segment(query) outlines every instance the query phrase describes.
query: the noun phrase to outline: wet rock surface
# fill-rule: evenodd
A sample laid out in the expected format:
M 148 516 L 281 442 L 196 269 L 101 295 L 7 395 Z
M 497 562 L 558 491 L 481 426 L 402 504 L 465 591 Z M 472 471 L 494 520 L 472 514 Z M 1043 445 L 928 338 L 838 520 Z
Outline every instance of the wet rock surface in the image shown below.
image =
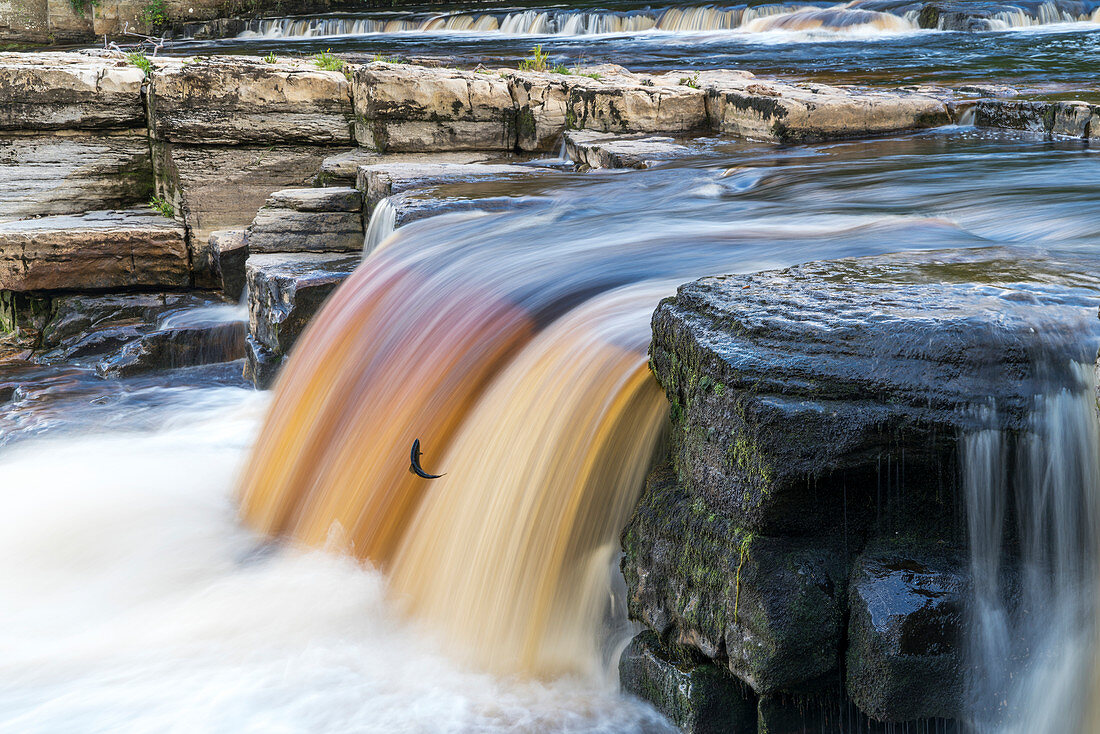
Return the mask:
M 282 362 L 310 320 L 330 294 L 360 263 L 359 255 L 307 253 L 250 255 L 246 265 L 249 297 L 249 344 L 247 376 L 259 387 L 269 386 Z
M 986 401 L 996 402 L 1000 425 L 1023 430 L 1035 396 L 1069 376 L 1033 369 L 1043 355 L 1090 362 L 1089 346 L 1100 338 L 1094 311 L 1100 264 L 1093 260 L 1055 261 L 1032 252 L 993 248 L 812 263 L 781 271 L 709 278 L 684 285 L 654 313 L 650 364 L 673 405 L 669 463 L 653 473 L 623 536 L 630 611 L 669 646 L 688 648 L 725 667 L 759 694 L 759 722 L 769 730 L 797 730 L 811 700 L 849 700 L 874 719 L 882 722 L 945 721 L 961 715 L 962 679 L 957 641 L 961 602 L 969 584 L 957 549 L 962 546 L 957 463 L 958 437 L 987 425 Z M 846 671 L 846 691 L 836 689 L 840 671 Z
M 249 254 L 248 243 L 245 230 L 223 230 L 212 233 L 208 241 L 207 254 L 209 260 L 208 269 L 211 284 L 229 298 L 238 298 L 243 296 L 246 282 L 245 264 Z
M 957 718 L 964 715 L 964 676 L 960 634 L 964 619 L 964 605 L 969 589 L 969 578 L 959 549 L 928 547 L 880 547 L 865 550 L 852 569 L 850 587 L 849 646 L 847 652 L 847 689 L 854 703 L 874 718 L 886 721 L 905 721 L 924 717 Z
M 1050 102 L 994 99 L 978 101 L 975 106 L 974 116 L 976 126 L 1030 132 L 1061 137 L 1088 139 L 1100 139 L 1100 105 L 1081 102 Z
M 665 656 L 659 640 L 652 632 L 643 632 L 634 638 L 623 652 L 619 664 L 620 680 L 623 690 L 651 702 L 680 729 L 688 734 L 757 734 L 755 697 L 726 671 L 710 663 L 674 662 Z
M 663 161 L 686 155 L 691 149 L 667 137 L 637 136 L 624 137 L 611 134 L 582 131 L 567 131 L 565 135 L 566 150 L 570 158 L 575 164 L 592 168 L 648 168 Z

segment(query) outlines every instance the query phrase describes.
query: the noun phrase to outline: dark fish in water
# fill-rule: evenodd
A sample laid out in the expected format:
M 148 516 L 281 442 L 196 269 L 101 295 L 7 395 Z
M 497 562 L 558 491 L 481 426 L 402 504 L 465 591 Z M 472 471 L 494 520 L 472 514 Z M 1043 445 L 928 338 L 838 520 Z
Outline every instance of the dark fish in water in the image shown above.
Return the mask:
M 443 474 L 435 475 L 427 473 L 420 465 L 420 458 L 422 454 L 420 450 L 420 442 L 417 438 L 412 445 L 411 454 L 411 460 L 410 471 L 420 477 L 427 479 L 434 479 L 443 476 Z

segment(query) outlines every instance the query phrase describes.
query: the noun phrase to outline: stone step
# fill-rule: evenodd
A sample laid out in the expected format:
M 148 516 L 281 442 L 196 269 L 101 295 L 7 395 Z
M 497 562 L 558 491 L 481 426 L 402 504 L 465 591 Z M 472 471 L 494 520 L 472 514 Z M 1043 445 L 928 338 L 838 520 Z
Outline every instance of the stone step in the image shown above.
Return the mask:
M 151 287 L 184 288 L 190 284 L 189 260 L 183 225 L 148 209 L 102 211 L 0 223 L 0 290 L 22 291 L 99 290 Z
M 690 154 L 690 149 L 668 137 L 638 136 L 627 136 L 587 131 L 567 131 L 564 137 L 568 155 L 575 164 L 593 169 L 648 168 L 661 162 Z
M 331 188 L 289 189 L 274 192 L 258 212 L 247 230 L 249 253 L 302 252 L 357 252 L 362 249 L 364 233 L 362 210 L 362 196 L 357 188 L 332 187 Z

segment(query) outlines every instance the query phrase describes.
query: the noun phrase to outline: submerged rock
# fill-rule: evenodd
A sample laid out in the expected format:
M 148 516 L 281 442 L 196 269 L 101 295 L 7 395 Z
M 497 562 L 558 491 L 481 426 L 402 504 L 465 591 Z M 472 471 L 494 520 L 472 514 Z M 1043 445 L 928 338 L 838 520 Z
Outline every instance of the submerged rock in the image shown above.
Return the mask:
M 152 331 L 129 343 L 97 364 L 96 369 L 99 374 L 106 377 L 126 377 L 151 371 L 231 362 L 245 358 L 247 324 L 243 321 L 201 323 Z

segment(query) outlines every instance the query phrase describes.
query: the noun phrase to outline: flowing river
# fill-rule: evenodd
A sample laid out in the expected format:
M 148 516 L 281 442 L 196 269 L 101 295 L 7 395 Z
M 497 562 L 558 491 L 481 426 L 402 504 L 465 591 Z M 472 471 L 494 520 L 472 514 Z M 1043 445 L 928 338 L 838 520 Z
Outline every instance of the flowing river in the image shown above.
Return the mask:
M 230 370 L 199 368 L 105 382 L 84 366 L 0 367 L 0 378 L 24 384 L 9 403 L 0 402 L 0 652 L 0 732 L 664 732 L 673 727 L 649 705 L 619 693 L 614 661 L 634 629 L 623 613 L 618 539 L 663 436 L 668 404 L 645 364 L 653 308 L 681 282 L 716 273 L 748 273 L 811 261 L 909 251 L 996 248 L 1003 254 L 1072 260 L 1097 278 L 1073 286 L 1100 291 L 1100 150 L 1086 143 L 959 127 L 868 141 L 781 146 L 713 139 L 695 142 L 693 155 L 646 170 L 573 173 L 459 186 L 447 192 L 475 200 L 472 210 L 415 221 L 385 238 L 317 316 L 272 393 L 255 391 Z M 539 42 L 563 65 L 616 62 L 635 70 L 745 68 L 759 74 L 869 84 L 1006 84 L 1032 96 L 1099 98 L 1100 2 L 991 4 L 976 32 L 921 27 L 918 5 L 890 2 L 713 8 L 459 8 L 259 20 L 232 38 L 170 40 L 168 54 L 341 52 L 515 66 Z M 1006 436 L 994 426 L 963 440 L 973 571 L 997 576 L 1007 512 L 995 499 L 1014 490 L 998 472 L 1008 454 L 1021 457 L 1021 480 L 1051 501 L 1035 508 L 1024 586 L 1050 624 L 1014 619 L 995 580 L 976 590 L 971 655 L 976 664 L 974 722 L 980 731 L 1058 732 L 1088 716 L 1096 590 L 1097 428 L 1088 368 L 1074 368 L 1074 384 L 1037 400 L 1031 439 Z M 415 481 L 404 462 L 413 438 L 422 439 L 425 466 L 446 475 L 430 484 Z M 1079 344 L 1095 353 L 1097 330 L 1083 327 Z M 1095 304 L 1073 309 L 1073 317 L 1095 321 Z M 997 699 L 1012 685 L 1013 706 Z M 1020 646 L 1044 652 L 1027 661 Z

